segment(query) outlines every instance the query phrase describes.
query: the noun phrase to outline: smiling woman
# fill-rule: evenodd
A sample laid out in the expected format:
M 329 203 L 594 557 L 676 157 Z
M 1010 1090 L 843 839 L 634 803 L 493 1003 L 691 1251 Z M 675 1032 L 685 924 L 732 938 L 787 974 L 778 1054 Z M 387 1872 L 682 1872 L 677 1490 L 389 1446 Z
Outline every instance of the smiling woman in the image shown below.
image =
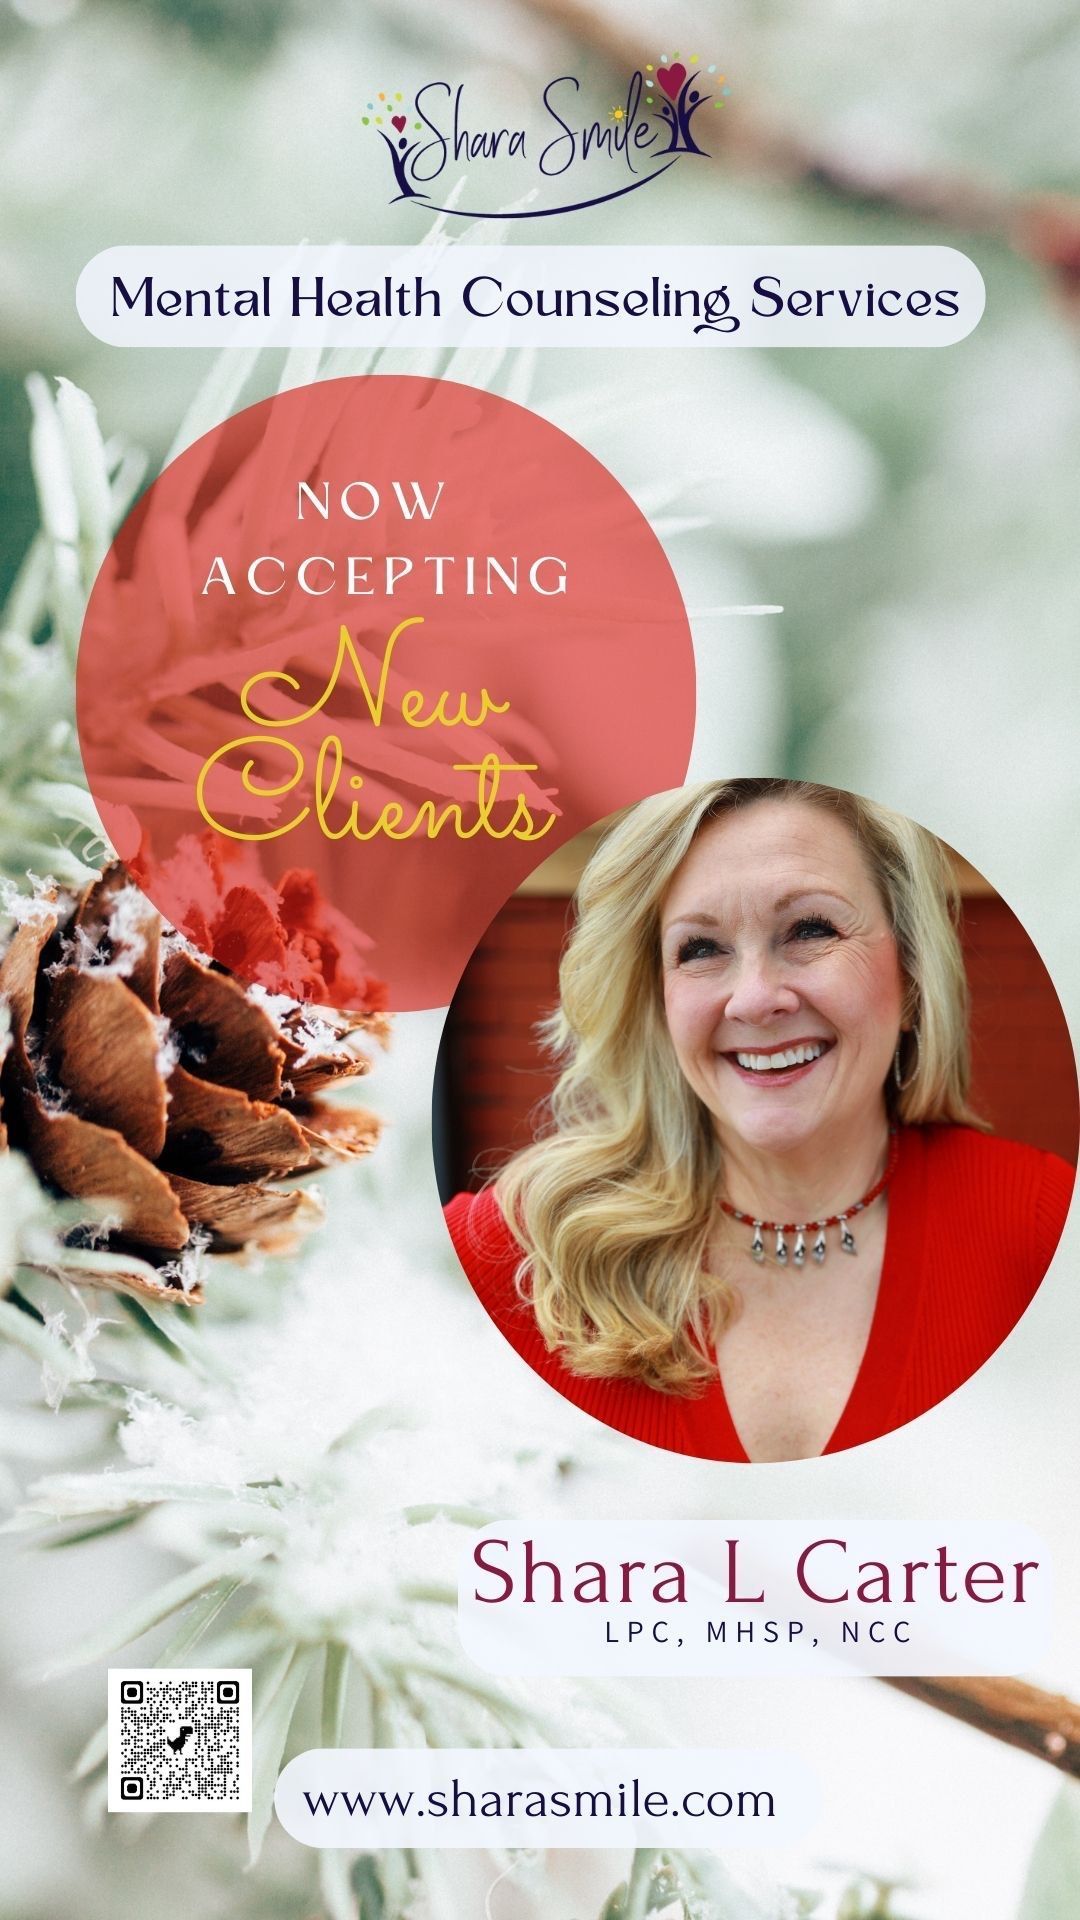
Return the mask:
M 914 822 L 849 793 L 768 778 L 715 782 L 646 800 L 609 833 L 585 869 L 547 1040 L 562 1062 L 547 1131 L 478 1196 L 458 1196 L 446 1213 L 459 1258 L 490 1314 L 527 1361 L 566 1396 L 610 1426 L 678 1452 L 743 1461 L 815 1457 L 873 1439 L 923 1413 L 965 1381 L 1003 1341 L 1032 1298 L 1058 1243 L 1071 1191 L 1073 1170 L 1052 1154 L 990 1137 L 968 1105 L 967 995 L 948 854 Z

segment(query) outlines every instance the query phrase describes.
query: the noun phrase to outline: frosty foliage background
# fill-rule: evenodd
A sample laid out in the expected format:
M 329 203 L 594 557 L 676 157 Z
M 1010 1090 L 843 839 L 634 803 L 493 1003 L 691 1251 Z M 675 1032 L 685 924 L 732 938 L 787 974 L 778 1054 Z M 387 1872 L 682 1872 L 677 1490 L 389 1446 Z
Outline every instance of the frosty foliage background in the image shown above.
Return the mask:
M 738 1470 L 639 1458 L 526 1379 L 450 1267 L 429 1173 L 427 1098 L 439 1021 L 410 1015 L 365 1093 L 391 1123 L 370 1163 L 323 1178 L 329 1221 L 299 1262 L 220 1273 L 198 1323 L 21 1276 L 43 1318 L 1 1300 L 5 1489 L 22 1529 L 5 1543 L 7 1605 L 0 1629 L 8 1738 L 0 1756 L 0 1803 L 13 1837 L 0 1914 L 41 1920 L 78 1902 L 88 1920 L 115 1920 L 173 1885 L 199 1920 L 346 1920 L 490 1912 L 491 1920 L 631 1920 L 648 1911 L 778 1920 L 797 1906 L 779 1885 L 813 1887 L 819 1916 L 1064 1920 L 1073 1913 L 1080 1847 L 1078 1799 L 1042 1769 L 867 1683 L 798 1688 L 630 1682 L 595 1692 L 503 1689 L 464 1667 L 453 1634 L 446 1591 L 462 1521 L 502 1511 L 736 1513 L 747 1495 Z M 799 773 L 873 793 L 933 826 L 993 877 L 1039 942 L 1067 1007 L 1077 994 L 1074 740 L 1080 389 L 1067 277 L 1032 264 L 1029 196 L 1078 187 L 1071 104 L 1080 83 L 1080 26 L 1061 0 L 1028 17 L 1004 0 L 973 8 L 740 0 L 707 27 L 735 81 L 730 150 L 664 205 L 665 240 L 947 240 L 973 253 L 988 283 L 987 322 L 951 353 L 428 356 L 387 355 L 381 365 L 475 381 L 545 412 L 607 462 L 658 526 L 691 609 L 701 679 L 693 772 Z M 77 328 L 70 289 L 90 253 L 126 240 L 420 239 L 373 194 L 358 148 L 360 94 L 377 72 L 404 86 L 449 69 L 525 115 L 538 70 L 582 70 L 601 113 L 629 42 L 646 58 L 703 25 L 686 7 L 486 0 L 453 14 L 427 1 L 300 7 L 283 0 L 157 0 L 150 6 L 18 0 L 0 16 L 0 105 L 8 135 L 0 255 L 7 292 L 0 348 L 0 442 L 6 451 L 0 565 L 10 596 L 0 627 L 0 867 L 25 887 L 27 867 L 76 885 L 102 853 L 72 726 L 72 669 L 83 600 L 110 532 L 149 472 L 232 409 L 282 384 L 371 369 L 362 355 L 256 364 L 243 354 L 112 354 Z M 831 1784 L 818 1858 L 767 1862 L 755 1885 L 733 1886 L 718 1863 L 609 1856 L 313 1858 L 264 1827 L 277 1757 L 320 1738 L 627 1740 L 642 1727 L 657 1741 L 792 1744 Z M 1075 1428 L 1045 1355 L 1066 1374 L 1078 1338 L 1064 1293 L 1048 1282 L 1033 1313 L 955 1411 L 947 1407 L 859 1459 L 755 1470 L 755 1510 L 1022 1511 L 1056 1543 L 1062 1590 L 1080 1591 L 1064 1477 L 1046 1476 L 1046 1459 L 1073 1457 Z M 80 1796 L 98 1797 L 103 1663 L 139 1632 L 138 1658 L 251 1661 L 261 1706 L 259 1796 L 247 1841 L 222 1819 L 83 1828 Z M 0 1270 L 42 1264 L 69 1223 L 13 1156 L 0 1160 Z M 642 238 L 626 208 L 581 216 L 577 244 Z M 1030 1410 L 989 1490 L 984 1462 L 1020 1403 Z M 739 624 L 717 609 L 760 600 L 785 604 L 783 618 Z M 1059 1640 L 1047 1679 L 1077 1689 L 1076 1654 Z M 891 1895 L 847 1861 L 903 1882 Z M 676 422 L 680 460 L 662 452 Z

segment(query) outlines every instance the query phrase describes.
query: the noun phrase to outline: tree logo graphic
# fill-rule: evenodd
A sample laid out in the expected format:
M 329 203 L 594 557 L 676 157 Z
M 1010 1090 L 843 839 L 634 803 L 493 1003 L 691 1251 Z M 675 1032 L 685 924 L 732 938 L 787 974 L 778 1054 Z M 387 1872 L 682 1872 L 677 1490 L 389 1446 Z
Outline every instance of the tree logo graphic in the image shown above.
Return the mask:
M 374 99 L 367 102 L 367 111 L 361 117 L 363 126 L 375 125 L 388 150 L 398 191 L 390 203 L 404 199 L 427 199 L 409 178 L 408 162 L 421 143 L 410 140 L 407 133 L 408 115 L 403 109 L 403 94 L 399 91 L 392 94 L 380 89 Z M 412 132 L 421 132 L 422 122 L 414 119 Z
M 654 116 L 662 121 L 669 131 L 669 143 L 663 151 L 668 155 L 688 154 L 703 155 L 707 150 L 698 145 L 691 128 L 691 122 L 700 109 L 711 101 L 715 107 L 722 106 L 731 93 L 723 73 L 715 79 L 716 93 L 705 92 L 708 81 L 702 81 L 700 70 L 692 71 L 675 55 L 667 65 L 668 55 L 661 54 L 659 64 L 650 63 L 645 67 L 646 104 L 656 110 Z M 716 63 L 708 67 L 708 76 L 716 76 Z M 695 64 L 697 56 L 691 56 L 691 66 Z

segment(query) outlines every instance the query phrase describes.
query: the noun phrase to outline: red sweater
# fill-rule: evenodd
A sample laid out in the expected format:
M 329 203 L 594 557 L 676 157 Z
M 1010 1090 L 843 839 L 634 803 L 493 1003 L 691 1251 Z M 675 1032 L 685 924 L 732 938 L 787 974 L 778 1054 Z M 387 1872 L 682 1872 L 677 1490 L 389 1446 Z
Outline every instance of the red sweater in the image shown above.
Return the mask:
M 847 1404 L 824 1451 L 831 1454 L 867 1442 L 911 1421 L 953 1392 L 991 1356 L 1025 1311 L 1046 1272 L 1064 1226 L 1074 1181 L 1074 1169 L 1053 1154 L 958 1127 L 901 1128 L 899 1160 L 890 1186 L 886 1243 L 878 1295 L 867 1346 Z M 515 1290 L 514 1275 L 522 1255 L 489 1189 L 477 1195 L 459 1194 L 446 1209 L 446 1219 L 460 1262 L 490 1317 L 530 1367 L 569 1400 L 611 1428 L 670 1451 L 711 1459 L 747 1462 L 717 1374 L 695 1398 L 663 1393 L 634 1380 L 577 1378 L 545 1345 L 530 1307 Z

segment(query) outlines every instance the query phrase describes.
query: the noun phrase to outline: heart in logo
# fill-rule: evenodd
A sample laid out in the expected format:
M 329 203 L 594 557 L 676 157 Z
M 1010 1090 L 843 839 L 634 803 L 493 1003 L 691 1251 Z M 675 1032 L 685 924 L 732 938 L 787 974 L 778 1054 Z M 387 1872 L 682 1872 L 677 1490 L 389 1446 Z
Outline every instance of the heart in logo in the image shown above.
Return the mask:
M 406 123 L 406 117 L 403 113 L 392 116 L 392 125 L 399 133 L 404 130 Z
M 658 67 L 656 74 L 657 81 L 669 99 L 675 101 L 687 76 L 687 68 L 679 61 L 669 67 Z

